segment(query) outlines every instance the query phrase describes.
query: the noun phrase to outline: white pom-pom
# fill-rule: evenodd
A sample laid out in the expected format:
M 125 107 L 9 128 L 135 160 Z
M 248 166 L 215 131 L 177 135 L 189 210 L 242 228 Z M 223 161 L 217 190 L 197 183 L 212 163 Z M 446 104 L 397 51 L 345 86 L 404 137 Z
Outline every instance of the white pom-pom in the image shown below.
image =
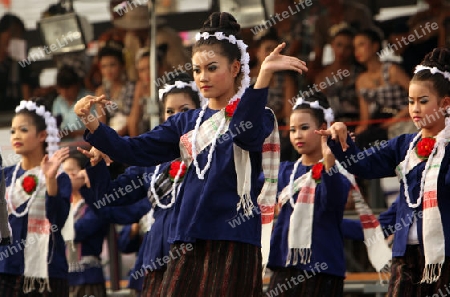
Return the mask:
M 223 32 L 217 32 L 216 31 L 215 36 L 217 40 L 221 40 L 225 38 L 225 36 Z
M 311 103 L 309 104 L 311 108 L 318 109 L 320 108 L 320 105 L 318 101 L 317 100 L 313 102 L 309 102 Z

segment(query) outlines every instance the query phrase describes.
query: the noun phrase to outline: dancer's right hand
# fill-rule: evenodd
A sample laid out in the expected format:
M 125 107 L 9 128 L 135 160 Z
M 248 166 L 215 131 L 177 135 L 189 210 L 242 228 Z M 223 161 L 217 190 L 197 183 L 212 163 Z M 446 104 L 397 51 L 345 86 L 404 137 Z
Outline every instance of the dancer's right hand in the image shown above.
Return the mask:
M 335 123 L 331 125 L 328 129 L 324 130 L 316 130 L 315 133 L 316 133 L 323 136 L 331 136 L 331 138 L 337 142 L 340 142 L 343 151 L 345 152 L 349 146 L 348 147 L 347 140 L 347 134 L 348 136 L 347 126 L 342 122 L 335 122 Z
M 95 116 L 91 114 L 91 108 L 96 104 L 102 105 L 102 108 L 105 108 L 105 105 L 111 103 L 111 101 L 107 100 L 104 94 L 98 97 L 89 95 L 78 100 L 74 107 L 74 111 L 76 115 L 80 118 L 88 130 L 92 133 L 97 129 L 99 125 L 99 120 Z
M 92 166 L 94 166 L 98 164 L 102 159 L 105 160 L 107 166 L 108 166 L 113 162 L 108 155 L 105 154 L 99 150 L 97 148 L 93 147 L 88 151 L 82 148 L 78 147 L 77 146 L 77 150 L 84 154 L 86 157 L 90 159 L 90 162 Z

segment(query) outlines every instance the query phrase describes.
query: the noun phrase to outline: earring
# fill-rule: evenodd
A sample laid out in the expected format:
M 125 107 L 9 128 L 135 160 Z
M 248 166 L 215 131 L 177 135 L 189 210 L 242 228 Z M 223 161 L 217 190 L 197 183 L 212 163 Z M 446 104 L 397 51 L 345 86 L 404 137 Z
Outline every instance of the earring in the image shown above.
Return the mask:
M 447 106 L 446 111 L 446 115 L 449 116 L 450 116 L 450 106 Z

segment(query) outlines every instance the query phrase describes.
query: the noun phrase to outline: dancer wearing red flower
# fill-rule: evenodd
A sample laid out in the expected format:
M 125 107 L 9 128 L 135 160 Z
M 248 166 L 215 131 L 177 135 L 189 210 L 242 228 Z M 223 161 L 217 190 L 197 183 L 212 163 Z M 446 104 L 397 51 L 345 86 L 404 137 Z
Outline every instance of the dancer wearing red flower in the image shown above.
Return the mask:
M 203 96 L 210 100 L 201 109 L 176 115 L 153 130 L 134 138 L 122 138 L 106 126 L 95 121 L 89 124 L 85 139 L 111 157 L 128 164 L 150 166 L 181 157 L 189 168 L 180 189 L 179 198 L 175 202 L 169 237 L 169 242 L 180 248 L 187 243 L 192 243 L 193 251 L 169 263 L 163 282 L 161 296 L 260 296 L 262 292 L 262 263 L 261 244 L 267 249 L 265 237 L 269 239 L 275 198 L 279 151 L 278 131 L 273 111 L 264 108 L 267 102 L 267 88 L 275 71 L 289 70 L 301 73 L 308 70 L 302 60 L 280 54 L 285 44 L 279 45 L 263 62 L 259 76 L 254 86 L 249 88 L 249 56 L 239 34 L 240 26 L 231 14 L 215 12 L 206 20 L 202 29 L 196 36 L 192 60 L 195 81 Z M 90 116 L 89 109 L 94 103 L 108 103 L 103 97 L 87 97 L 78 101 L 74 111 L 81 117 Z M 251 217 L 246 223 L 232 228 L 228 222 L 240 214 Z M 226 118 L 224 108 L 239 98 L 241 99 L 231 119 Z M 267 181 L 258 198 L 257 187 L 258 176 L 263 169 L 267 176 Z M 250 122 L 253 128 L 237 132 L 240 122 Z M 258 204 L 262 205 L 262 215 L 255 214 Z M 225 133 L 233 137 L 220 137 Z
M 16 114 L 12 120 L 11 131 L 11 143 L 15 152 L 22 157 L 17 165 L 4 168 L 6 187 L 6 196 L 13 241 L 10 246 L 0 248 L 0 253 L 7 256 L 0 261 L 0 296 L 4 297 L 27 296 L 40 296 L 65 297 L 69 296 L 68 275 L 68 265 L 66 260 L 64 239 L 73 239 L 68 236 L 63 239 L 63 234 L 62 230 L 68 216 L 70 206 L 71 184 L 69 177 L 65 173 L 57 174 L 61 163 L 68 155 L 68 149 L 58 150 L 58 131 L 55 120 L 43 105 L 39 105 L 31 101 L 22 101 L 16 109 Z
M 272 236 L 268 267 L 274 271 L 268 290 L 277 290 L 278 284 L 285 284 L 287 280 L 304 280 L 290 283 L 289 289 L 281 292 L 279 296 L 302 296 L 306 297 L 323 296 L 343 296 L 343 282 L 345 275 L 345 262 L 342 232 L 340 228 L 350 186 L 350 182 L 341 173 L 329 171 L 335 164 L 334 158 L 326 143 L 326 138 L 313 133 L 317 129 L 325 129 L 333 120 L 333 113 L 324 94 L 319 92 L 307 98 L 298 98 L 290 117 L 290 139 L 293 146 L 302 157 L 295 162 L 281 162 L 278 181 L 278 203 L 280 210 Z
M 170 219 L 174 211 L 173 206 L 181 184 L 187 171 L 187 165 L 178 159 L 171 162 L 167 162 L 157 166 L 143 167 L 131 166 L 115 180 L 111 182 L 109 173 L 104 162 L 87 169 L 91 185 L 91 189 L 84 188 L 82 191 L 87 203 L 97 210 L 102 217 L 112 222 L 120 224 L 126 224 L 139 221 L 139 233 L 132 231 L 137 229 L 130 225 L 125 226 L 120 235 L 121 239 L 129 239 L 119 241 L 122 245 L 139 251 L 138 258 L 129 278 L 129 287 L 141 292 L 138 296 L 148 297 L 155 296 L 159 297 L 163 278 L 167 267 L 166 263 L 158 262 L 159 259 L 169 256 L 170 246 L 168 242 Z M 159 93 L 160 99 L 164 104 L 165 120 L 181 112 L 185 112 L 200 107 L 199 93 L 194 81 L 187 75 L 181 74 L 163 86 Z M 97 209 L 94 204 L 105 197 L 111 195 L 118 189 L 141 184 L 125 196 L 114 200 L 111 204 Z M 140 234 L 145 234 L 141 246 L 135 246 L 137 242 Z M 150 231 L 148 222 L 153 221 Z M 145 279 L 141 276 L 145 270 Z M 86 152 L 89 157 L 92 155 Z
M 363 178 L 379 178 L 398 175 L 401 182 L 400 193 L 396 208 L 396 224 L 404 227 L 396 231 L 392 251 L 392 265 L 388 296 L 430 296 L 445 292 L 450 281 L 450 205 L 448 197 L 450 196 L 450 147 L 448 143 L 450 139 L 450 59 L 450 50 L 446 48 L 436 48 L 425 57 L 421 64 L 417 66 L 409 87 L 409 115 L 420 130 L 419 133 L 402 135 L 389 141 L 388 145 L 348 167 L 349 171 Z M 343 161 L 350 156 L 358 154 L 359 151 L 347 134 L 347 127 L 342 123 L 335 123 L 332 127 L 318 133 L 331 136 L 328 142 L 329 146 L 338 160 Z M 403 222 L 411 222 L 406 227 Z

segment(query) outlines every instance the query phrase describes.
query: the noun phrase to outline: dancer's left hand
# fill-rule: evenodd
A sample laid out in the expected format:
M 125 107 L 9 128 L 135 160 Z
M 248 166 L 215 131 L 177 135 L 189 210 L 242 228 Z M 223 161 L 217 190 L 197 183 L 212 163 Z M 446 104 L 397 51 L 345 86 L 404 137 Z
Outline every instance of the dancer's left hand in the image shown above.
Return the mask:
M 58 150 L 54 153 L 52 157 L 49 158 L 49 156 L 45 155 L 41 162 L 41 168 L 47 180 L 48 179 L 53 179 L 55 178 L 62 163 L 68 156 L 69 158 L 69 147 L 65 147 Z

